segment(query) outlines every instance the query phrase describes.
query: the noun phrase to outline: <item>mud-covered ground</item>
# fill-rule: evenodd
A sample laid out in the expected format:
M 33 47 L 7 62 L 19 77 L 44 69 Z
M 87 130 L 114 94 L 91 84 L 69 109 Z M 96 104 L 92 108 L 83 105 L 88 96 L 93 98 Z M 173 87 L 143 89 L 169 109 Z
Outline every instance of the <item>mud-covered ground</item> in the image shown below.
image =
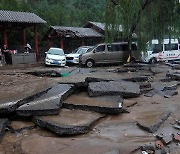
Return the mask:
M 108 115 L 96 122 L 88 134 L 72 136 L 59 136 L 45 129 L 39 127 L 32 123 L 30 119 L 20 119 L 17 117 L 10 117 L 11 121 L 10 127 L 7 128 L 5 134 L 1 140 L 0 145 L 0 154 L 24 153 L 27 154 L 50 154 L 48 153 L 57 154 L 61 153 L 64 154 L 78 153 L 76 154 L 116 154 L 120 153 L 124 154 L 133 153 L 143 153 L 138 147 L 145 145 L 154 145 L 158 139 L 156 138 L 156 134 L 162 134 L 165 136 L 180 133 L 179 129 L 174 129 L 175 120 L 180 120 L 180 86 L 178 86 L 177 91 L 179 93 L 169 98 L 164 98 L 161 94 L 157 93 L 151 97 L 146 97 L 143 92 L 138 98 L 124 99 L 123 107 L 129 112 L 125 113 L 121 113 L 117 115 Z M 77 68 L 74 66 L 62 68 L 63 67 L 46 67 L 42 65 L 28 65 L 6 66 L 0 68 L 0 103 L 8 101 L 15 101 L 23 97 L 24 98 L 42 91 L 54 85 L 59 82 L 64 83 L 79 82 L 84 81 L 86 77 L 109 78 L 107 79 L 116 78 L 121 78 L 123 79 L 138 76 L 149 76 L 149 81 L 153 87 L 161 83 L 169 86 L 177 83 L 179 81 L 174 81 L 162 82 L 162 79 L 166 79 L 166 73 L 173 71 L 170 66 L 163 64 L 157 64 L 138 71 L 116 72 L 112 70 L 116 69 L 120 70 L 125 68 L 122 65 L 116 66 L 97 67 L 90 69 L 86 68 L 82 68 L 82 70 L 72 75 L 65 77 L 59 77 L 35 76 L 30 74 L 26 74 L 27 72 L 51 70 L 55 70 L 61 72 L 67 72 Z M 158 130 L 153 133 L 150 133 L 140 128 L 136 123 L 142 123 L 146 125 L 150 125 L 158 121 L 164 112 L 172 112 L 166 121 L 162 124 Z M 173 154 L 177 154 L 180 153 L 180 142 L 170 141 L 172 143 L 164 144 L 165 150 Z M 87 97 L 87 93 L 83 92 L 79 94 L 74 94 L 64 101 L 77 101 L 81 102 L 85 101 L 89 102 L 94 101 Z M 9 128 L 15 128 L 12 130 Z

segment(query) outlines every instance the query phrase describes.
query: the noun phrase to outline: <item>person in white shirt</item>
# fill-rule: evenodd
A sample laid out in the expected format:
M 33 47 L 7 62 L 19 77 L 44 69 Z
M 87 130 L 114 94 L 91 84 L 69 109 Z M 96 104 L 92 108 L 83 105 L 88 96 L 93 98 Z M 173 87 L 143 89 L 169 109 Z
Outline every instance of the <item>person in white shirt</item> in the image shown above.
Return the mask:
M 29 43 L 26 43 L 25 49 L 25 53 L 29 53 L 32 49 Z

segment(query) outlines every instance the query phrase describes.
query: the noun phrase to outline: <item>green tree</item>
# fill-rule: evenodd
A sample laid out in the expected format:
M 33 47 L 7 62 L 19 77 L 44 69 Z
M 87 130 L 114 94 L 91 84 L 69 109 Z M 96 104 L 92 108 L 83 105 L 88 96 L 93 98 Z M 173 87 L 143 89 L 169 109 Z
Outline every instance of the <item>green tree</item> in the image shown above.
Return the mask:
M 137 40 L 139 49 L 143 49 L 145 47 L 145 43 L 149 40 L 156 38 L 161 39 L 166 36 L 173 37 L 177 37 L 179 38 L 180 31 L 179 26 L 180 28 L 180 7 L 179 0 L 107 0 L 106 3 L 106 9 L 107 37 L 110 39 L 117 37 L 120 35 L 114 35 L 115 32 L 121 33 L 123 38 L 125 38 L 129 43 L 129 48 L 132 41 L 132 37 L 133 33 L 137 33 Z M 118 31 L 119 30 L 119 25 L 122 25 L 123 32 Z

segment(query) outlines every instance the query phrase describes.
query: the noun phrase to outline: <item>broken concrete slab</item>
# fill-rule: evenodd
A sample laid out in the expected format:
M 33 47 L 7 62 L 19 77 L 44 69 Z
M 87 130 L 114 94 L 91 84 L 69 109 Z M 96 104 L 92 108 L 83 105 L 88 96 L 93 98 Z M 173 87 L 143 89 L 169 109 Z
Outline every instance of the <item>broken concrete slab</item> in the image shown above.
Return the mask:
M 59 115 L 49 116 L 37 116 L 33 118 L 33 122 L 35 122 L 38 126 L 46 128 L 60 135 L 68 135 L 83 134 L 88 133 L 91 128 L 92 125 L 99 119 L 105 116 L 101 114 L 87 111 L 75 110 L 61 109 L 61 111 Z
M 28 97 L 24 98 L 20 98 L 19 100 L 13 101 L 4 101 L 6 102 L 1 101 L 0 106 L 0 114 L 2 115 L 6 115 L 7 117 L 7 114 L 15 111 L 18 107 L 31 101 L 37 98 L 38 98 L 46 93 L 48 92 L 46 91 L 48 91 L 52 88 L 49 88 L 43 91 Z
M 178 80 L 179 82 L 180 78 L 180 74 L 178 73 L 168 73 L 167 72 L 166 77 L 172 78 L 170 79 Z
M 108 81 L 113 81 L 113 79 L 106 79 L 102 78 L 90 77 L 86 77 L 85 80 L 85 82 L 90 83 L 91 82 L 95 82 Z
M 153 145 L 149 144 L 150 145 L 144 145 L 140 147 L 142 151 L 145 151 L 150 150 L 155 151 L 155 147 Z
M 173 125 L 173 127 L 180 130 L 180 126 L 178 125 Z
M 164 97 L 167 98 L 169 98 L 173 96 L 178 94 L 178 91 L 172 90 L 167 90 L 163 91 L 165 93 Z
M 179 84 L 180 83 L 178 83 L 171 85 L 167 85 L 167 86 L 163 84 L 158 84 L 153 87 L 155 88 L 151 90 L 145 94 L 143 95 L 147 97 L 152 97 L 153 95 L 158 94 L 166 98 L 169 98 L 173 96 L 178 94 L 178 92 L 176 90 Z
M 41 77 L 61 77 L 61 73 L 57 71 L 53 70 L 48 70 L 44 71 L 40 71 L 28 72 L 25 74 L 29 74 Z
M 58 114 L 63 101 L 65 99 L 71 94 L 72 94 L 74 90 L 74 86 L 73 85 L 65 84 L 58 84 L 56 85 L 50 89 L 45 93 L 39 97 L 37 97 L 31 101 L 30 101 L 16 109 L 17 114 L 21 116 L 26 116 L 43 115 L 47 115 Z
M 0 105 L 0 114 L 4 114 L 7 113 L 5 114 L 13 112 L 17 107 L 17 105 L 18 101 L 12 101 L 10 102 L 5 102 L 1 104 Z
M 124 79 L 122 79 L 126 81 L 137 82 L 142 82 L 149 81 L 149 77 L 145 76 L 135 76 L 137 77 L 133 77 Z
M 164 136 L 162 139 L 163 143 L 166 145 L 170 143 L 170 141 L 171 143 L 173 139 L 172 135 L 167 135 L 169 136 Z
M 140 85 L 140 89 L 151 88 L 151 83 L 149 82 L 135 82 Z
M 115 73 L 119 73 L 132 72 L 136 72 L 139 71 L 135 68 L 123 68 L 125 69 L 121 68 L 117 68 L 115 71 Z
M 138 63 L 130 63 L 122 65 L 125 67 L 130 67 L 139 68 L 147 66 L 150 66 L 148 64 Z
M 178 64 L 174 64 L 176 65 L 172 66 L 172 69 L 176 70 L 180 70 L 180 65 Z
M 0 139 L 1 139 L 5 132 L 5 130 L 9 123 L 9 120 L 7 119 L 0 119 Z
M 103 82 L 95 82 L 89 83 L 88 90 L 89 96 L 93 97 L 97 96 L 108 95 L 120 95 L 124 98 L 129 98 L 138 97 L 140 94 L 140 86 L 137 84 L 132 82 L 122 81 L 119 82 L 115 81 L 106 82 L 102 81 Z
M 123 109 L 122 110 L 123 99 L 119 96 L 105 96 L 93 97 L 89 97 L 88 93 L 86 92 L 80 92 L 82 93 L 74 94 L 69 97 L 64 101 L 62 106 L 63 108 L 74 109 L 78 109 L 88 111 L 93 111 L 106 114 L 116 114 L 121 113 Z
M 95 82 L 108 81 L 124 81 L 122 80 L 127 81 L 138 82 L 142 82 L 149 81 L 149 77 L 145 76 L 134 76 L 136 77 L 122 78 L 110 78 L 112 79 L 102 78 L 88 77 L 84 80 L 89 83 L 91 82 Z
M 165 111 L 167 112 L 163 112 L 163 114 L 161 116 L 155 123 L 151 125 L 150 123 L 150 125 L 142 123 L 143 122 L 137 122 L 137 125 L 141 128 L 149 132 L 149 133 L 153 133 L 157 131 L 159 128 L 164 122 L 165 121 L 167 120 L 171 113 L 170 111 Z

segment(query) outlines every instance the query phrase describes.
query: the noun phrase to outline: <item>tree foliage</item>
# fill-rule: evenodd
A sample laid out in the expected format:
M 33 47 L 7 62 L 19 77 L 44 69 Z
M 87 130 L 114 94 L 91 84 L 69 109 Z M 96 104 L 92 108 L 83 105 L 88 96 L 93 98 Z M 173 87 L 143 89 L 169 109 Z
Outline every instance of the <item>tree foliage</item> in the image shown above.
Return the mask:
M 179 39 L 180 33 L 180 7 L 179 0 L 107 0 L 106 3 L 106 18 L 107 28 L 108 34 L 110 31 L 112 35 L 107 35 L 109 39 L 111 39 L 120 35 L 113 35 L 114 31 L 117 31 L 119 25 L 122 25 L 123 31 L 124 32 L 117 32 L 122 34 L 122 37 L 127 39 L 130 44 L 132 41 L 132 37 L 133 33 L 136 33 L 137 37 L 137 41 L 139 45 L 139 48 L 143 48 L 148 40 L 155 38 L 161 39 L 165 37 L 178 37 Z

